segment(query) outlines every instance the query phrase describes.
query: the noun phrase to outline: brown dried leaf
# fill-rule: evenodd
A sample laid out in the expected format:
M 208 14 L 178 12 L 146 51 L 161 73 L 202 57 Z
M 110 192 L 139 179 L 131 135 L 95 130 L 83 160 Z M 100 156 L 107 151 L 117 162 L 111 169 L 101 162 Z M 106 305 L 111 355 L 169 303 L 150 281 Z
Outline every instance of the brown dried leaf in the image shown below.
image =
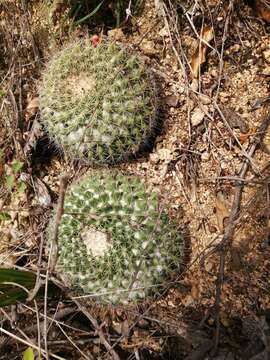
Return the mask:
M 38 201 L 41 206 L 45 207 L 49 207 L 51 204 L 51 197 L 46 186 L 40 179 L 36 178 L 34 180 L 34 188 L 36 195 Z
M 175 95 L 170 95 L 166 97 L 165 100 L 166 104 L 171 107 L 177 107 L 179 103 L 179 96 Z
M 220 190 L 216 195 L 216 214 L 218 226 L 220 231 L 223 232 L 224 228 L 224 219 L 228 218 L 229 217 L 228 202 L 225 198 L 223 193 Z
M 193 112 L 191 116 L 191 123 L 193 127 L 195 127 L 201 124 L 205 116 L 205 113 L 202 108 L 196 108 Z
M 193 78 L 197 78 L 199 74 L 200 66 L 206 61 L 206 57 L 207 45 L 200 40 L 199 39 L 197 48 L 195 52 L 192 57 L 191 62 L 192 76 Z M 214 37 L 213 28 L 209 26 L 205 26 L 202 30 L 201 35 L 201 37 L 205 42 L 210 43 L 210 42 L 213 38 Z
M 127 320 L 124 320 L 121 324 L 121 333 L 124 337 L 128 337 L 129 335 L 129 324 Z
M 256 0 L 255 3 L 255 9 L 258 15 L 264 20 L 269 23 L 270 23 L 270 1 L 268 0 Z
M 220 108 L 226 120 L 232 129 L 233 128 L 239 128 L 241 132 L 245 134 L 246 133 L 249 131 L 249 128 L 245 121 L 243 120 L 241 116 L 236 113 L 232 108 L 223 106 L 224 105 L 219 105 Z
M 29 102 L 26 108 L 25 115 L 25 120 L 27 121 L 36 115 L 37 112 L 39 107 L 39 99 L 40 98 L 36 97 Z

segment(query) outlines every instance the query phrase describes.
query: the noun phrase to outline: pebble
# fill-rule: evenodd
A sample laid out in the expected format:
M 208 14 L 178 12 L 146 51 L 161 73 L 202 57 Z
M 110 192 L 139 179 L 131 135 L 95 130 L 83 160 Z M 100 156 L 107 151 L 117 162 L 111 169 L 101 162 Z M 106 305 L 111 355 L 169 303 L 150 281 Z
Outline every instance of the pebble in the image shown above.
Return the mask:
M 192 114 L 191 117 L 191 123 L 193 127 L 195 127 L 202 123 L 203 120 L 205 115 L 204 111 L 200 108 L 196 108 Z
M 140 48 L 145 55 L 148 56 L 154 56 L 158 54 L 158 50 L 155 49 L 155 43 L 152 41 L 144 40 L 140 46 Z
M 117 28 L 115 29 L 109 30 L 108 32 L 108 36 L 110 40 L 120 41 L 125 39 L 125 36 L 121 28 Z

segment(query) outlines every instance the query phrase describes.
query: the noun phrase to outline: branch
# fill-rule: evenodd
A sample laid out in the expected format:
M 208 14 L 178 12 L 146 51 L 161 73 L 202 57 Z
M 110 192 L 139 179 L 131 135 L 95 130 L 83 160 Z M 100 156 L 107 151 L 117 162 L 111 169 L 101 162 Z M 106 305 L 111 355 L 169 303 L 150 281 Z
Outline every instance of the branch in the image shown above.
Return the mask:
M 64 205 L 64 201 L 68 180 L 68 176 L 65 174 L 61 176 L 60 183 L 60 191 L 58 203 L 56 212 L 56 216 L 54 225 L 53 234 L 51 242 L 51 254 L 50 252 L 49 262 L 48 266 L 49 274 L 53 273 L 57 262 L 58 254 L 58 237 L 59 227 L 63 213 Z
M 76 304 L 79 310 L 89 319 L 96 331 L 100 339 L 101 344 L 103 344 L 114 360 L 120 360 L 120 358 L 119 356 L 110 344 L 108 340 L 106 338 L 103 332 L 96 319 L 90 314 L 85 306 L 81 305 L 80 301 L 77 300 L 71 297 L 72 301 Z
M 220 306 L 221 300 L 222 286 L 224 282 L 224 275 L 225 263 L 226 251 L 232 239 L 234 233 L 235 225 L 237 219 L 239 215 L 240 204 L 241 202 L 243 189 L 245 183 L 244 178 L 248 170 L 250 163 L 250 159 L 253 157 L 256 150 L 263 140 L 266 131 L 270 123 L 270 113 L 263 119 L 263 120 L 251 144 L 247 156 L 244 158 L 239 174 L 237 175 L 241 180 L 236 181 L 234 197 L 230 214 L 227 225 L 224 232 L 223 238 L 221 242 L 218 247 L 219 253 L 220 251 L 219 268 L 216 289 L 215 305 L 216 309 L 216 327 L 215 342 L 214 351 L 216 351 L 218 347 L 220 335 Z

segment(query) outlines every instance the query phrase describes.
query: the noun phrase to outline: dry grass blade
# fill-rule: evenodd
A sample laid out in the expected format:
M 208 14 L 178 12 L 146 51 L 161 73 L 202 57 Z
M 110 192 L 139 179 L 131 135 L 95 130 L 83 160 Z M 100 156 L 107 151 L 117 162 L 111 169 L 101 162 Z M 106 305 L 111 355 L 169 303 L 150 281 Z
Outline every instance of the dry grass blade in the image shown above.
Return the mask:
M 46 351 L 43 349 L 41 349 L 36 345 L 32 342 L 30 342 L 19 337 L 1 327 L 0 328 L 0 332 L 1 332 L 6 335 L 7 335 L 20 343 L 22 343 L 39 351 L 41 351 L 42 354 L 46 356 Z M 64 358 L 59 356 L 52 353 L 50 353 L 51 358 L 59 360 L 67 360 Z

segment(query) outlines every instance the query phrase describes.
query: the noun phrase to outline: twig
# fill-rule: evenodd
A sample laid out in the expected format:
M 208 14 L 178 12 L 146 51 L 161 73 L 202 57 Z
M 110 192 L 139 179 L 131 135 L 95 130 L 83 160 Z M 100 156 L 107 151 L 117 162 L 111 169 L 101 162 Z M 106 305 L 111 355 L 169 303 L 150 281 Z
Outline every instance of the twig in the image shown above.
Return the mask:
M 120 357 L 112 347 L 106 338 L 102 330 L 97 321 L 88 311 L 85 306 L 81 305 L 80 301 L 73 299 L 71 300 L 76 304 L 78 308 L 90 321 L 94 327 L 100 339 L 101 344 L 103 344 L 114 360 L 120 360 Z
M 241 202 L 244 185 L 244 180 L 240 180 L 236 182 L 235 188 L 235 192 L 230 214 L 227 226 L 226 226 L 222 240 L 218 247 L 219 252 L 220 252 L 218 276 L 216 288 L 215 306 L 216 308 L 216 331 L 215 338 L 214 351 L 216 351 L 218 347 L 220 335 L 220 308 L 221 300 L 222 286 L 224 282 L 224 275 L 225 263 L 226 251 L 232 239 L 234 233 L 235 225 L 237 219 L 239 215 L 240 204 Z M 250 160 L 253 156 L 258 146 L 262 141 L 266 131 L 270 123 L 270 112 L 263 120 L 257 132 L 258 135 L 254 137 L 253 141 L 248 152 L 248 157 L 245 156 L 238 176 L 240 179 L 244 178 L 246 174 L 250 164 Z
M 40 277 L 40 270 L 42 258 L 43 247 L 44 243 L 44 238 L 42 233 L 41 235 L 41 239 L 39 253 L 38 265 L 37 270 L 36 281 L 35 285 L 33 289 L 29 291 L 29 294 L 27 300 L 29 302 L 33 300 L 37 294 L 39 290 L 44 284 L 45 282 Z
M 53 231 L 53 233 L 48 261 L 48 267 L 46 273 L 45 287 L 44 300 L 44 345 L 46 353 L 46 357 L 48 360 L 47 343 L 47 301 L 48 287 L 49 277 L 54 271 L 57 262 L 58 256 L 58 237 L 59 227 L 63 213 L 64 205 L 64 201 L 66 189 L 67 188 L 68 178 L 67 174 L 61 175 L 60 184 L 60 191 L 58 203 L 56 212 L 56 216 Z
M 265 185 L 270 183 L 270 179 L 267 175 L 267 177 L 260 180 L 257 180 L 252 178 L 248 179 L 244 179 L 239 177 L 231 176 L 220 176 L 216 177 L 200 178 L 199 178 L 196 180 L 200 183 L 214 182 L 223 181 L 238 182 L 240 181 L 249 184 L 258 184 L 260 185 L 265 184 Z
M 68 181 L 68 177 L 65 173 L 61 178 L 60 181 L 60 191 L 57 209 L 56 212 L 56 216 L 53 230 L 53 234 L 51 242 L 51 249 L 50 253 L 48 266 L 49 274 L 53 273 L 57 262 L 58 254 L 58 237 L 59 227 L 63 213 L 64 203 L 65 194 L 67 186 Z
M 20 342 L 39 351 L 39 347 L 32 342 L 23 339 L 8 331 L 1 327 L 0 328 L 0 332 L 5 333 L 3 334 L 7 335 L 15 340 Z M 50 353 L 50 357 L 54 358 L 58 360 L 67 360 L 59 356 L 52 353 Z M 44 349 L 40 349 L 42 353 L 42 354 L 46 354 L 45 350 Z

